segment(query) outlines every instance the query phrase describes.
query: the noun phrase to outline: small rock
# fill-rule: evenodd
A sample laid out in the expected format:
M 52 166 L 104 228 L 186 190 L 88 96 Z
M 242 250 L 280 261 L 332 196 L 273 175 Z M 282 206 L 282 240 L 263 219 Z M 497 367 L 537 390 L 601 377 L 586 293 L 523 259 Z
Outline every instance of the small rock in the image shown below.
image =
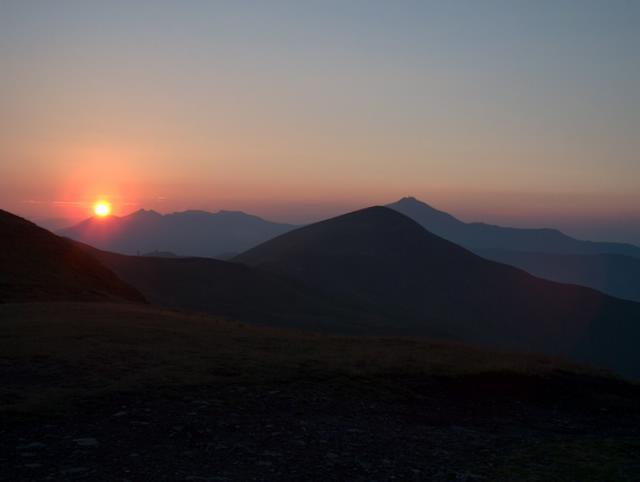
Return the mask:
M 41 448 L 46 447 L 46 444 L 38 442 L 34 442 L 27 444 L 18 446 L 17 448 L 20 449 L 28 449 Z
M 73 439 L 74 442 L 79 445 L 85 447 L 94 447 L 99 445 L 99 443 L 96 438 L 89 437 L 85 437 L 87 438 L 79 438 Z
M 62 472 L 64 474 L 75 474 L 85 472 L 88 470 L 86 467 L 70 467 L 72 468 L 63 469 Z
M 270 457 L 278 457 L 282 456 L 282 454 L 278 452 L 266 450 L 263 453 L 263 455 Z

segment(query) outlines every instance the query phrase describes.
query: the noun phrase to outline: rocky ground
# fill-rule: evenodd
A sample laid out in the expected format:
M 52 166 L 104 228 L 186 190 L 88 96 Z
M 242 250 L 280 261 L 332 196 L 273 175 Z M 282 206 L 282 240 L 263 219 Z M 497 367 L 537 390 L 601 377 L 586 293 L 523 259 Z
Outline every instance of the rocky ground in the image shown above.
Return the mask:
M 563 392 L 562 386 L 579 382 L 535 381 L 524 385 L 508 375 L 461 380 L 407 380 L 403 389 L 381 390 L 376 380 L 309 380 L 283 384 L 206 386 L 117 394 L 81 401 L 65 412 L 30 414 L 4 413 L 0 439 L 0 481 L 66 480 L 193 481 L 359 480 L 367 481 L 470 480 L 579 480 L 610 481 L 638 480 L 640 469 L 640 413 L 637 396 L 608 389 L 604 397 L 582 397 L 573 390 Z
M 118 481 L 446 481 L 640 481 L 640 385 L 619 379 L 602 371 L 536 355 L 515 354 L 435 340 L 403 338 L 332 337 L 250 326 L 227 320 L 130 304 L 0 304 L 0 480 L 7 482 L 51 480 Z

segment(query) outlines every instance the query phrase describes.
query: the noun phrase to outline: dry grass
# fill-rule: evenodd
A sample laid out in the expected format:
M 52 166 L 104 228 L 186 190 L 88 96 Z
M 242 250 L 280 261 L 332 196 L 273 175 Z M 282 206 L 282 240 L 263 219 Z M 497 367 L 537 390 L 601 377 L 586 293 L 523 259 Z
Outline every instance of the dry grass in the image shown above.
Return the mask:
M 91 303 L 0 304 L 0 372 L 3 382 L 0 391 L 0 409 L 26 409 L 56 406 L 71 399 L 111 392 L 204 383 L 267 382 L 283 382 L 301 379 L 313 380 L 371 378 L 392 380 L 399 377 L 456 376 L 494 372 L 511 372 L 528 375 L 543 375 L 561 370 L 575 373 L 603 375 L 602 373 L 547 357 L 506 353 L 446 342 L 413 338 L 379 338 L 326 336 L 247 325 L 232 321 L 135 305 Z

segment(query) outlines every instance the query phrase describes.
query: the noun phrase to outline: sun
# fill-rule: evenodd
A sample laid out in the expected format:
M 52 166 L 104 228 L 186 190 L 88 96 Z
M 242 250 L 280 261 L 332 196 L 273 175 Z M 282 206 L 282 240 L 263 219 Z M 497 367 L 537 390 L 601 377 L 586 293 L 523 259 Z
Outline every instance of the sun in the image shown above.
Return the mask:
M 100 217 L 104 217 L 108 216 L 111 212 L 111 206 L 109 202 L 105 201 L 99 201 L 94 204 L 94 212 L 96 216 Z

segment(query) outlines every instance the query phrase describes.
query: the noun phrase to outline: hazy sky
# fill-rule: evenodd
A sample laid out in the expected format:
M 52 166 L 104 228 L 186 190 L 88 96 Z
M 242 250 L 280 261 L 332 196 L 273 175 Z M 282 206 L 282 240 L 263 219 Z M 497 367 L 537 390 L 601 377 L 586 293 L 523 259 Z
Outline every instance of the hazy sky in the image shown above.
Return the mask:
M 300 221 L 413 195 L 466 219 L 562 227 L 578 235 L 640 242 L 640 2 L 636 1 L 328 1 L 255 2 L 173 1 L 58 1 L 0 0 L 0 207 L 33 217 L 85 217 L 96 197 L 108 197 L 118 214 L 142 207 L 170 211 L 188 208 L 241 209 L 283 220 Z

